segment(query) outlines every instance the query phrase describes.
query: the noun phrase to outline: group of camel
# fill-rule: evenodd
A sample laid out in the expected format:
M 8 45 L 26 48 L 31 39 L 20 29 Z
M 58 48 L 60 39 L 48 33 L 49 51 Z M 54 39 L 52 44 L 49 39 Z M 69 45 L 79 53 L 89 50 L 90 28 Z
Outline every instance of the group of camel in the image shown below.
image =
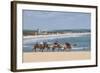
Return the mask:
M 58 47 L 59 49 L 58 50 L 62 49 L 63 47 L 63 51 L 67 50 L 71 50 L 72 46 L 71 44 L 67 42 L 65 43 L 64 44 L 64 45 L 59 44 L 61 43 L 55 42 L 51 45 L 47 44 L 47 42 L 43 42 L 42 44 L 36 43 L 33 47 L 33 51 L 34 49 L 36 53 L 36 49 L 39 48 L 41 52 L 42 51 L 43 52 L 46 47 L 48 51 L 49 50 L 52 48 L 52 51 L 55 51 Z

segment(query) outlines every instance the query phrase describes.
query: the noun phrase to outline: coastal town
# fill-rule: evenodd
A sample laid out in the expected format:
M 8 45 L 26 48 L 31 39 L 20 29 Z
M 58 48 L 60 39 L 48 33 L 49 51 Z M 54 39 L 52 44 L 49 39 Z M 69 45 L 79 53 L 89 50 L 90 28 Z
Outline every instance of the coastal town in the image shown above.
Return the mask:
M 24 36 L 33 35 L 33 36 L 38 35 L 49 35 L 56 34 L 60 34 L 73 33 L 83 33 L 90 32 L 90 30 L 86 29 L 80 30 L 82 31 L 78 30 L 74 30 L 72 31 L 71 29 L 67 30 L 58 30 L 46 31 L 38 29 L 34 30 L 23 30 L 23 34 Z M 84 30 L 85 30 L 85 31 L 84 32 Z

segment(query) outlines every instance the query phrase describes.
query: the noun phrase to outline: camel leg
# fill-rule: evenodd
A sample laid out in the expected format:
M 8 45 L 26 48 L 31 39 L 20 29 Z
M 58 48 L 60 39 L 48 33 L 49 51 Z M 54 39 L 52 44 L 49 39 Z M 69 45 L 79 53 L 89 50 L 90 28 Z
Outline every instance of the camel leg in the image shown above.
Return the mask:
M 66 48 L 64 48 L 63 51 L 66 51 Z
M 42 48 L 42 53 L 44 49 L 45 48 Z
M 36 48 L 32 48 L 35 49 L 35 53 L 36 52 Z
M 69 51 L 71 51 L 71 48 L 69 48 Z
M 52 48 L 53 53 L 55 50 L 55 48 Z
M 60 49 L 58 47 L 58 53 Z
M 35 51 L 36 53 L 36 49 L 35 47 Z
M 42 52 L 42 48 L 40 48 L 40 52 Z
M 59 46 L 58 51 L 60 51 L 61 47 L 60 48 Z
M 47 47 L 47 51 L 50 50 L 50 47 Z
M 40 51 L 43 52 L 43 48 L 40 48 Z

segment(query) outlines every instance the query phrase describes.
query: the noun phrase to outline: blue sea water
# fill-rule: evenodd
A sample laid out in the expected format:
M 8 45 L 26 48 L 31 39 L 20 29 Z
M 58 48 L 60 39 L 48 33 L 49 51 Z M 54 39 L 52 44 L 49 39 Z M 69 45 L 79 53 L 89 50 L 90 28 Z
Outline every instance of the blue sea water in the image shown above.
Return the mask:
M 68 36 L 61 38 L 58 37 L 54 38 L 53 37 L 50 39 L 37 39 L 37 40 L 32 38 L 30 39 L 31 38 L 27 39 L 23 39 L 23 51 L 26 52 L 32 52 L 32 49 L 34 48 L 32 48 L 35 43 L 38 42 L 42 42 L 40 41 L 44 42 L 43 41 L 51 43 L 51 44 L 55 42 L 56 41 L 57 41 L 61 44 L 64 44 L 66 42 L 70 43 L 72 46 L 72 50 L 74 51 L 78 51 L 82 50 L 80 51 L 84 50 L 88 51 L 86 50 L 91 50 L 91 46 L 90 48 L 91 44 L 91 36 L 92 35 L 88 34 L 86 35 L 85 35 L 73 37 L 69 36 L 71 37 L 66 37 Z M 49 50 L 48 52 L 50 52 Z M 57 51 L 57 50 L 56 49 L 56 51 Z M 52 51 L 51 50 L 51 52 L 52 52 Z

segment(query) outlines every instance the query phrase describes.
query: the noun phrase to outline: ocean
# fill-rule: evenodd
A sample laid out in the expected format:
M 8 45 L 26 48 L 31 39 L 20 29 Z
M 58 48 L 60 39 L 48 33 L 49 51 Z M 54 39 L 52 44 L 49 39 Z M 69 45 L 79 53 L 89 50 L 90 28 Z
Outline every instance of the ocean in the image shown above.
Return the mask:
M 33 36 L 23 36 L 23 52 L 35 52 L 35 50 L 32 50 L 34 45 L 34 43 L 35 45 L 37 41 L 38 43 L 42 42 L 46 42 L 50 44 L 52 44 L 56 41 L 57 41 L 61 44 L 64 44 L 66 42 L 70 43 L 72 45 L 72 49 L 70 50 L 75 51 L 90 51 L 91 49 L 91 35 L 89 31 L 88 34 L 84 34 L 84 32 L 82 36 L 82 33 L 81 33 L 77 35 L 78 34 L 71 35 L 74 33 L 71 33 L 71 34 L 67 36 L 68 35 L 64 36 L 54 36 L 56 37 L 52 36 L 53 37 L 50 36 L 46 38 L 35 38 L 35 39 L 31 37 Z M 58 51 L 59 48 L 58 48 L 54 51 L 56 52 L 62 52 L 63 47 L 62 49 L 59 50 L 61 51 Z M 52 52 L 52 48 L 48 51 L 45 49 L 44 52 L 48 52 Z M 40 52 L 39 48 L 38 50 L 37 48 L 37 52 Z M 25 38 L 26 37 L 28 38 Z

